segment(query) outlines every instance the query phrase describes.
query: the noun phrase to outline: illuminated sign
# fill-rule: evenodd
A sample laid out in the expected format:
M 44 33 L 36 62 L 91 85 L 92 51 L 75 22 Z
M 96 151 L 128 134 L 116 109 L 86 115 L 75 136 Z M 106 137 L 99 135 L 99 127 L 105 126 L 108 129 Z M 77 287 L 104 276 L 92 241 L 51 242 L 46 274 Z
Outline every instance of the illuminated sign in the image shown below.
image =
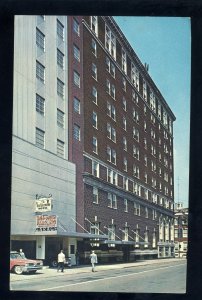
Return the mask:
M 42 212 L 51 211 L 52 207 L 52 199 L 50 198 L 42 198 L 35 200 L 35 212 Z
M 36 217 L 36 228 L 35 232 L 38 233 L 50 234 L 57 233 L 57 216 L 55 215 L 39 215 L 37 216 Z

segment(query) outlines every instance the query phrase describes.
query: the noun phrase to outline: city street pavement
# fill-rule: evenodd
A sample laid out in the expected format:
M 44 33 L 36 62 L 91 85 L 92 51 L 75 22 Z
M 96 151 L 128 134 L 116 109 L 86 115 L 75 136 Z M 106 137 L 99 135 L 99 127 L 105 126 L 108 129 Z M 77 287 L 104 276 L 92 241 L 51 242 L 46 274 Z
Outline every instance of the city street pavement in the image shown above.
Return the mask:
M 57 276 L 71 275 L 76 274 L 87 273 L 91 272 L 91 264 L 87 265 L 75 266 L 73 266 L 70 268 L 66 268 L 64 269 L 64 273 L 60 272 L 57 272 L 57 268 L 51 268 L 44 266 L 42 270 L 37 271 L 36 274 L 28 274 L 18 275 L 11 273 L 10 276 L 10 280 L 11 282 L 15 281 L 24 280 L 31 280 L 34 278 L 43 278 Z M 168 263 L 176 262 L 180 262 L 186 260 L 185 258 L 169 258 L 167 259 L 161 259 L 149 260 L 139 261 L 128 263 L 107 264 L 99 265 L 99 262 L 96 266 L 96 271 L 111 270 L 127 268 L 133 267 L 144 266 L 154 264 L 152 265 L 157 265 L 161 263 L 163 263 L 170 262 Z

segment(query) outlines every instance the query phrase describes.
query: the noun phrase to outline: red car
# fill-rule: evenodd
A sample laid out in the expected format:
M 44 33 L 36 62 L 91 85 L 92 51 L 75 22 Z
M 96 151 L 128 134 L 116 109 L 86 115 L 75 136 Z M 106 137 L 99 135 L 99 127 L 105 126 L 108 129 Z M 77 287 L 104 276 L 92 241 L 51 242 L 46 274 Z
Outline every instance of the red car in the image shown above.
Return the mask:
M 10 254 L 10 271 L 15 273 L 19 275 L 23 273 L 34 273 L 38 270 L 42 269 L 43 267 L 43 262 L 40 260 L 33 260 L 25 258 L 22 258 L 22 257 L 19 252 L 15 251 L 11 251 Z

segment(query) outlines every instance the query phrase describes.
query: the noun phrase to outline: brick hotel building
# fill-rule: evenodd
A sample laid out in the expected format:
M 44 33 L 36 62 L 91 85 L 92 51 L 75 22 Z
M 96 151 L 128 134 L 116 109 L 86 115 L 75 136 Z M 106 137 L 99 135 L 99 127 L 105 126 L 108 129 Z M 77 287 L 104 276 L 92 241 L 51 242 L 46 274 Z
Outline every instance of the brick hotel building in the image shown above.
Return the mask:
M 24 247 L 33 256 L 43 258 L 62 247 L 74 262 L 76 249 L 79 249 L 81 262 L 87 262 L 90 250 L 95 249 L 100 261 L 130 261 L 141 258 L 174 257 L 174 183 L 173 160 L 173 124 L 175 116 L 148 73 L 148 65 L 143 65 L 113 18 L 108 16 L 15 16 L 15 25 L 13 148 L 11 230 L 11 248 Z M 36 219 L 54 217 L 55 223 L 54 227 L 39 226 Z M 40 203 L 49 199 L 52 206 L 40 212 L 36 209 L 36 202 Z

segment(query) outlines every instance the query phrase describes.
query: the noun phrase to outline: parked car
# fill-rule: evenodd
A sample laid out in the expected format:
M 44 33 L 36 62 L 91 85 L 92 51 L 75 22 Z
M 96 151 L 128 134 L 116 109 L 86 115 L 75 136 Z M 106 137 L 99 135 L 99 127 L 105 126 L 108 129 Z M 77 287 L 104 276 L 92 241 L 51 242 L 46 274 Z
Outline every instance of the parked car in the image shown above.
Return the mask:
M 43 261 L 39 260 L 35 260 L 24 258 L 21 256 L 19 252 L 15 251 L 11 251 L 10 254 L 10 271 L 15 273 L 19 275 L 23 273 L 34 273 L 38 270 L 42 269 L 43 267 Z
M 45 263 L 49 265 L 51 267 L 57 268 L 56 267 L 58 266 L 58 262 L 56 257 L 49 257 L 49 258 L 45 260 Z M 65 267 L 70 267 L 72 266 L 71 261 L 71 257 L 66 257 L 66 259 L 65 264 L 64 262 Z

